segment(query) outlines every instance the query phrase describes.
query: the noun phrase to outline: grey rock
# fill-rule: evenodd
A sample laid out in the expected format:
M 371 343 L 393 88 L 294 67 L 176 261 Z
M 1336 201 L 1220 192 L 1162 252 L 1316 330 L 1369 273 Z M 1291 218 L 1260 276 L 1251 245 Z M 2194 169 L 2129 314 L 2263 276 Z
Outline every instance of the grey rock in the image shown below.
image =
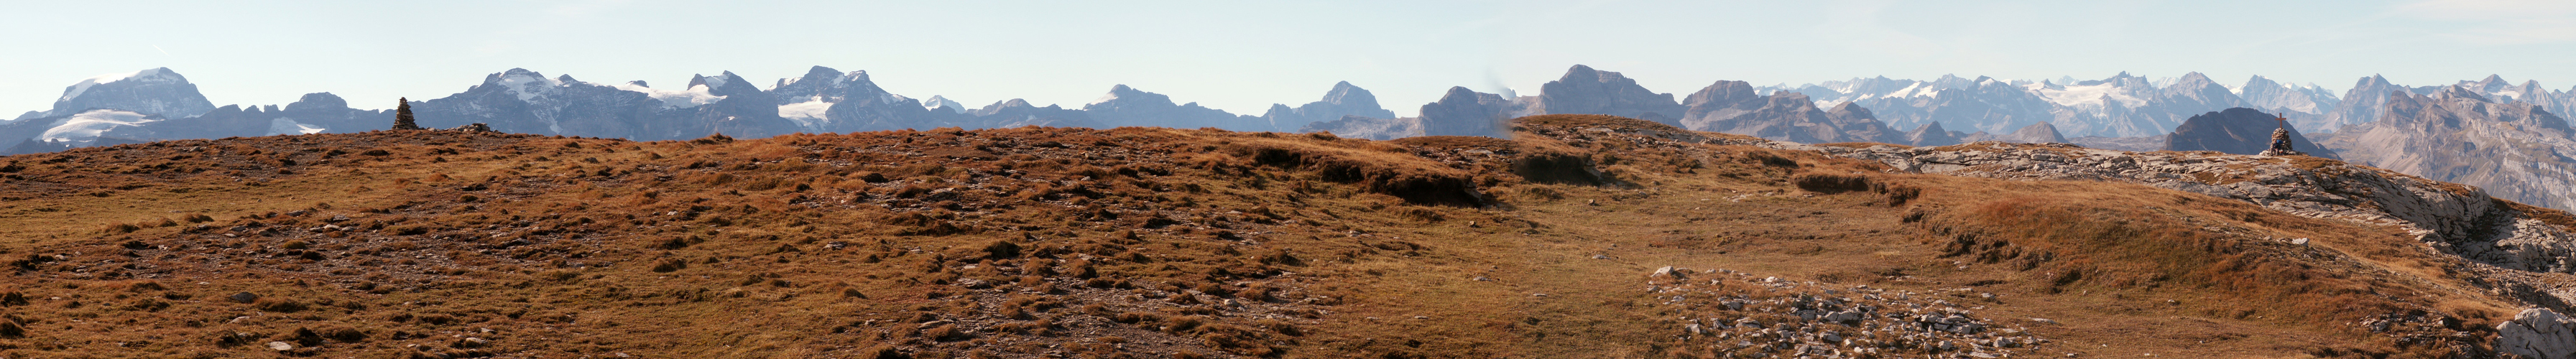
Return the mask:
M 2498 352 L 2537 359 L 2567 359 L 2576 358 L 2576 321 L 2571 321 L 2548 309 L 2532 308 L 2518 313 L 2513 319 L 2497 324 L 2496 348 Z

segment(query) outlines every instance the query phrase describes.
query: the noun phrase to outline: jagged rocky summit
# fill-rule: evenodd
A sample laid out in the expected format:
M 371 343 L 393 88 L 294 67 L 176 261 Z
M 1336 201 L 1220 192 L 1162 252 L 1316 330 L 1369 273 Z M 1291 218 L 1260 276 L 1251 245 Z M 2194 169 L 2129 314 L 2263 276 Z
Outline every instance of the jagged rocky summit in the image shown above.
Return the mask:
M 2386 99 L 2386 114 L 2374 122 L 2348 126 L 2329 136 L 2312 136 L 2348 161 L 2479 187 L 2502 198 L 2556 208 L 2576 208 L 2576 176 L 2576 160 L 2562 154 L 2576 153 L 2576 130 L 2569 127 L 2566 119 L 2531 103 L 2498 102 L 2462 85 L 2453 85 L 2426 96 L 2404 91 L 2391 91 Z

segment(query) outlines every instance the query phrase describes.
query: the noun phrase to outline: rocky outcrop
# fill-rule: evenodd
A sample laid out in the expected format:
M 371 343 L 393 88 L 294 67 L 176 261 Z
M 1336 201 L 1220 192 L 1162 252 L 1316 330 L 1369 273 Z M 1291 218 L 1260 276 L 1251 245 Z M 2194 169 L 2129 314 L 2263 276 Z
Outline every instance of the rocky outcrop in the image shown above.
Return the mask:
M 2511 320 L 2500 323 L 2496 326 L 2497 337 L 2495 345 L 2497 353 L 2517 355 L 2533 359 L 2576 359 L 2576 323 L 2548 309 L 2534 308 L 2521 311 Z
M 1274 104 L 1262 117 L 1273 127 L 1282 130 L 1295 129 L 1299 132 L 1313 132 L 1305 130 L 1311 123 L 1339 121 L 1349 116 L 1356 116 L 1379 119 L 1391 119 L 1397 117 L 1390 111 L 1382 108 L 1371 92 L 1344 81 L 1338 83 L 1320 100 L 1292 108 L 1282 104 Z
M 121 110 L 172 118 L 195 116 L 216 108 L 183 76 L 165 67 L 126 73 L 101 75 L 86 79 L 66 88 L 62 96 L 56 100 L 49 111 L 30 112 L 17 118 L 22 120 L 43 117 L 66 116 L 97 109 Z
M 2270 144 L 2273 132 L 2285 125 L 2273 115 L 2258 110 L 2246 108 L 2233 108 L 2222 111 L 2212 112 L 2189 118 L 2172 133 L 2167 136 L 2167 142 L 2160 150 L 2175 151 L 2215 151 L 2224 153 L 2249 155 L 2264 152 Z M 2288 125 L 2290 140 L 2294 150 L 2318 157 L 2340 159 L 2331 150 L 2321 147 L 2300 133 L 2294 125 Z
M 1685 107 L 1676 103 L 1670 93 L 1656 93 L 1646 89 L 1617 72 L 1599 71 L 1584 65 L 1574 65 L 1560 79 L 1543 84 L 1536 104 L 1532 106 L 1530 114 L 1602 114 L 1647 120 L 1677 126 Z
M 2070 143 L 2090 148 L 2120 150 L 2124 151 L 2143 152 L 2159 151 L 2165 148 L 2167 140 L 2165 134 L 2155 136 L 2125 137 L 2106 137 L 2090 136 L 2069 138 Z
M 2508 202 L 2495 200 L 2479 189 L 2412 176 L 2389 170 L 2309 157 L 2273 157 L 2234 155 L 2205 152 L 2131 152 L 2049 144 L 2030 145 L 1989 142 L 1937 148 L 1783 146 L 1882 162 L 1900 171 L 1997 178 L 2112 181 L 2136 183 L 2239 200 L 2296 215 L 2405 227 L 2436 249 L 2504 269 L 2538 272 L 2576 273 L 2576 235 L 2557 225 L 2546 223 Z
M 2571 129 L 2564 118 L 2528 103 L 2499 103 L 2457 84 L 2428 96 L 2399 91 L 2390 91 L 2382 117 L 2375 122 L 2347 127 L 2319 141 L 2350 161 L 2449 182 L 2477 186 L 2497 197 L 2559 209 L 2576 208 L 2576 178 L 2565 175 L 2576 171 L 2576 140 L 2576 129 Z
M 1781 348 L 1779 358 L 1904 357 L 1893 348 L 1924 348 L 1968 358 L 2042 356 L 2035 348 L 2047 340 L 2019 324 L 2047 324 L 2041 321 L 2007 320 L 1978 316 L 1976 305 L 1957 303 L 1943 298 L 1966 293 L 1946 294 L 1800 281 L 1724 269 L 1703 272 L 1667 266 L 1655 270 L 1642 285 L 1651 297 L 1663 299 L 1659 304 L 1683 319 L 1668 331 L 1686 343 L 1730 348 L 1753 347 Z M 1850 341 L 1863 335 L 1874 335 L 1877 341 Z M 1822 296 L 1789 294 L 1817 292 L 1840 294 Z M 1866 327 L 1869 334 L 1843 332 Z
M 1509 130 L 1505 122 L 1523 110 L 1521 104 L 1504 98 L 1500 95 L 1476 92 L 1463 87 L 1453 87 L 1438 101 L 1424 105 L 1419 109 L 1422 134 L 1429 136 L 1477 136 L 1509 138 Z

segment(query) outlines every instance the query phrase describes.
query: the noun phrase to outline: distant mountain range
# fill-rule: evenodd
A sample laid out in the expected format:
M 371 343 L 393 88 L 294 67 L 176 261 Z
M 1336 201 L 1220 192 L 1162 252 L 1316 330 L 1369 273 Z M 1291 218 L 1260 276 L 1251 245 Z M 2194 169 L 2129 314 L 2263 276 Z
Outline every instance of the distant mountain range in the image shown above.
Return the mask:
M 1539 114 L 1606 114 L 1654 121 L 1692 130 L 1732 133 L 1799 143 L 1871 142 L 1927 147 L 1981 141 L 2078 143 L 2125 150 L 2259 151 L 2268 141 L 2271 116 L 2287 117 L 2289 128 L 2319 131 L 2297 139 L 2304 151 L 2383 166 L 2430 178 L 2488 187 L 2503 197 L 2576 209 L 2576 185 L 2562 169 L 2576 169 L 2576 135 L 2558 114 L 2576 109 L 2576 90 L 2550 90 L 2531 80 L 2516 85 L 2497 76 L 2440 86 L 2403 87 L 2377 75 L 2361 78 L 2340 96 L 2322 86 L 2287 84 L 2256 75 L 2232 88 L 2196 72 L 2157 80 L 2123 73 L 2099 80 L 2016 80 L 1947 76 L 1927 81 L 1876 77 L 1789 86 L 1719 80 L 1685 96 L 1652 91 L 1619 73 L 1576 64 L 1533 96 L 1506 96 L 1453 87 L 1437 101 L 1418 106 L 1418 117 L 1401 117 L 1381 106 L 1371 91 L 1338 81 L 1318 100 L 1299 105 L 1275 104 L 1260 115 L 1235 114 L 1124 85 L 1113 85 L 1099 100 L 1074 108 L 1010 99 L 975 108 L 943 97 L 916 99 L 881 89 L 863 72 L 816 66 L 800 77 L 776 80 L 765 88 L 730 72 L 695 76 L 683 86 L 654 87 L 641 80 L 608 85 L 516 68 L 488 75 L 464 92 L 411 102 L 421 125 L 436 128 L 482 123 L 503 132 L 648 140 L 691 139 L 720 133 L 749 139 L 798 132 L 828 133 L 949 127 L 972 129 L 1027 126 L 1216 128 L 1235 131 L 1328 132 L 1344 137 L 1386 139 L 1419 136 L 1507 136 L 1506 119 Z M 0 155 L 159 140 L 370 131 L 390 128 L 391 111 L 353 109 L 347 100 L 328 93 L 309 94 L 289 105 L 212 105 L 187 78 L 165 67 L 89 78 L 68 86 L 52 107 L 0 123 Z

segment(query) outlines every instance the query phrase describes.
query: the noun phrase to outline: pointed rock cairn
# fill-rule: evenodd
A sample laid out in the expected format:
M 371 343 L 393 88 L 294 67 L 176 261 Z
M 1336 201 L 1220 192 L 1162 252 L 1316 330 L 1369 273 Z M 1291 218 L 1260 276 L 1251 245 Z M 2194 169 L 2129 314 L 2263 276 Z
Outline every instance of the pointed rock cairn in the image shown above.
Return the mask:
M 416 124 L 414 116 L 410 109 L 407 98 L 399 99 L 400 103 L 397 108 L 395 122 L 391 129 L 396 130 L 420 130 L 424 128 Z
M 2268 149 L 2260 153 L 2260 155 L 2269 156 L 2279 156 L 2306 155 L 2305 153 L 2294 150 L 2291 140 L 2291 133 L 2286 127 L 2286 117 L 2276 117 L 2276 121 L 2279 121 L 2280 125 L 2276 130 L 2271 137 L 2271 141 Z

